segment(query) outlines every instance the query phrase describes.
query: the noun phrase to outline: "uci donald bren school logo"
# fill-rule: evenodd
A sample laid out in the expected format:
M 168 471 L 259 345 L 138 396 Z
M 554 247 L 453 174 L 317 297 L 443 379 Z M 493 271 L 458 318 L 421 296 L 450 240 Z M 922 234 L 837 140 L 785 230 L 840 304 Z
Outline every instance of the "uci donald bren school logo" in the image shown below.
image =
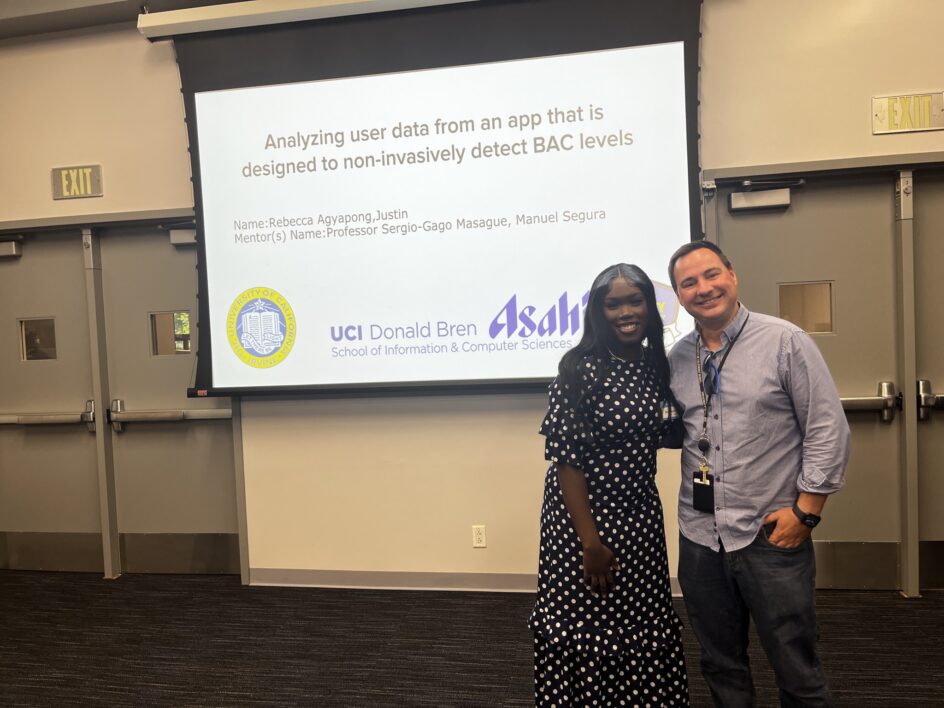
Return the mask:
M 294 312 L 285 298 L 274 289 L 263 287 L 254 287 L 246 290 L 237 297 L 230 307 L 226 323 L 228 340 L 233 351 L 242 362 L 254 368 L 269 368 L 282 362 L 291 351 L 296 335 L 296 322 Z

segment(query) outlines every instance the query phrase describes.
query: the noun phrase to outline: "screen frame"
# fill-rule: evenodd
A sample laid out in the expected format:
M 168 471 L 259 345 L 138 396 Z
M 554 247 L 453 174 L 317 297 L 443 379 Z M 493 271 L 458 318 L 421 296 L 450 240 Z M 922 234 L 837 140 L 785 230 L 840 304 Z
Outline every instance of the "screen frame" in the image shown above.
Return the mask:
M 195 95 L 200 92 L 385 74 L 675 42 L 683 42 L 690 240 L 702 239 L 700 165 L 698 145 L 698 66 L 701 2 L 686 0 L 495 0 L 483 1 L 296 23 L 174 36 L 189 139 L 197 241 L 198 304 L 195 379 L 187 394 L 192 397 L 246 395 L 279 396 L 284 395 L 349 396 L 519 392 L 542 390 L 551 378 L 388 382 L 226 388 L 213 386 L 209 327 L 200 324 L 209 322 L 208 290 Z

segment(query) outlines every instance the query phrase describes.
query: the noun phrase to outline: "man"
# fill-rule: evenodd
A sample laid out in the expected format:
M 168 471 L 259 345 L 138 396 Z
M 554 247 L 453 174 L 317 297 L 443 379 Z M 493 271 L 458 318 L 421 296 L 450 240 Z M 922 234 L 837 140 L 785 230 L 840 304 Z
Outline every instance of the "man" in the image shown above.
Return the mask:
M 670 352 L 671 387 L 683 412 L 684 434 L 679 512 L 680 532 L 679 579 L 693 629 L 702 647 L 702 669 L 717 706 L 732 708 L 755 705 L 755 694 L 747 653 L 749 620 L 753 618 L 760 641 L 774 669 L 783 706 L 831 706 L 827 682 L 816 651 L 817 631 L 814 604 L 815 568 L 811 532 L 820 519 L 828 495 L 842 488 L 849 449 L 849 430 L 834 383 L 816 345 L 803 330 L 784 320 L 750 311 L 737 299 L 737 277 L 729 260 L 717 246 L 704 240 L 683 245 L 669 260 L 669 277 L 681 304 L 696 320 L 696 330 L 679 341 Z

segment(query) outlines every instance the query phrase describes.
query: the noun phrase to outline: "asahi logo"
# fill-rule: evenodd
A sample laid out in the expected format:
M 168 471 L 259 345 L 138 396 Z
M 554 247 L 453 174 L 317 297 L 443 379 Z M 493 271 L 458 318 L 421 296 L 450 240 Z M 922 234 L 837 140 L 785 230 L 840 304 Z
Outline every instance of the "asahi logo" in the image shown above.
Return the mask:
M 503 335 L 507 338 L 517 336 L 521 338 L 555 336 L 576 335 L 582 326 L 582 319 L 589 297 L 589 290 L 572 302 L 565 290 L 553 305 L 534 305 L 519 301 L 517 294 L 513 294 L 492 321 L 489 327 L 489 335 L 493 340 Z
M 502 336 L 508 338 L 515 336 L 520 338 L 576 336 L 580 332 L 589 296 L 589 290 L 578 299 L 572 299 L 565 290 L 553 305 L 546 303 L 535 305 L 519 300 L 517 294 L 513 294 L 490 323 L 489 335 L 493 340 Z M 677 322 L 680 310 L 679 302 L 670 286 L 654 280 L 656 303 L 663 322 L 666 348 L 670 346 L 681 337 Z

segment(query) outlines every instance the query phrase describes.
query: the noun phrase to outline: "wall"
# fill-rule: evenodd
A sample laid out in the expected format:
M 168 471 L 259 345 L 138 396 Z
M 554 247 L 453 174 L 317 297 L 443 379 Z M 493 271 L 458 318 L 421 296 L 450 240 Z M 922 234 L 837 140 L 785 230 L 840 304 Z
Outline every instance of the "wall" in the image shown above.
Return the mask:
M 149 43 L 130 25 L 115 25 L 106 28 L 0 41 L 0 154 L 4 163 L 0 173 L 0 224 L 38 219 L 193 207 L 182 97 L 172 42 Z M 51 168 L 89 164 L 102 164 L 104 197 L 52 201 Z
M 544 471 L 542 438 L 536 433 L 546 400 L 540 395 L 477 396 L 473 395 L 324 401 L 244 402 L 244 437 L 256 442 L 246 446 L 247 510 L 250 521 L 250 561 L 252 568 L 314 568 L 400 572 L 468 572 L 513 573 L 532 572 L 536 557 L 535 530 L 539 512 Z M 471 548 L 471 525 L 486 524 L 488 549 Z
M 536 571 L 537 525 L 544 464 L 536 430 L 544 411 L 542 395 L 365 399 L 345 401 L 248 401 L 242 406 L 250 565 L 262 569 L 315 569 L 524 574 Z M 911 0 L 905 3 L 853 0 L 771 2 L 767 0 L 704 0 L 701 95 L 702 166 L 711 168 L 943 150 L 944 132 L 872 137 L 869 114 L 871 95 L 944 89 L 939 48 L 944 6 L 936 0 Z M 0 43 L 0 153 L 5 164 L 0 173 L 0 223 L 57 216 L 188 207 L 192 205 L 179 83 L 171 44 L 149 44 L 129 26 Z M 53 203 L 49 195 L 49 168 L 80 163 L 103 163 L 107 198 Z M 670 518 L 667 531 L 673 557 L 676 533 L 672 500 L 678 473 L 677 454 L 662 456 L 660 479 Z M 472 550 L 470 525 L 488 524 L 489 548 Z
M 944 4 L 936 0 L 910 0 L 894 3 L 877 0 L 791 0 L 782 3 L 765 0 L 705 0 L 703 5 L 701 63 L 701 124 L 703 169 L 938 151 L 944 149 L 944 131 L 872 136 L 871 131 L 871 96 L 943 90 L 940 29 L 944 24 Z

